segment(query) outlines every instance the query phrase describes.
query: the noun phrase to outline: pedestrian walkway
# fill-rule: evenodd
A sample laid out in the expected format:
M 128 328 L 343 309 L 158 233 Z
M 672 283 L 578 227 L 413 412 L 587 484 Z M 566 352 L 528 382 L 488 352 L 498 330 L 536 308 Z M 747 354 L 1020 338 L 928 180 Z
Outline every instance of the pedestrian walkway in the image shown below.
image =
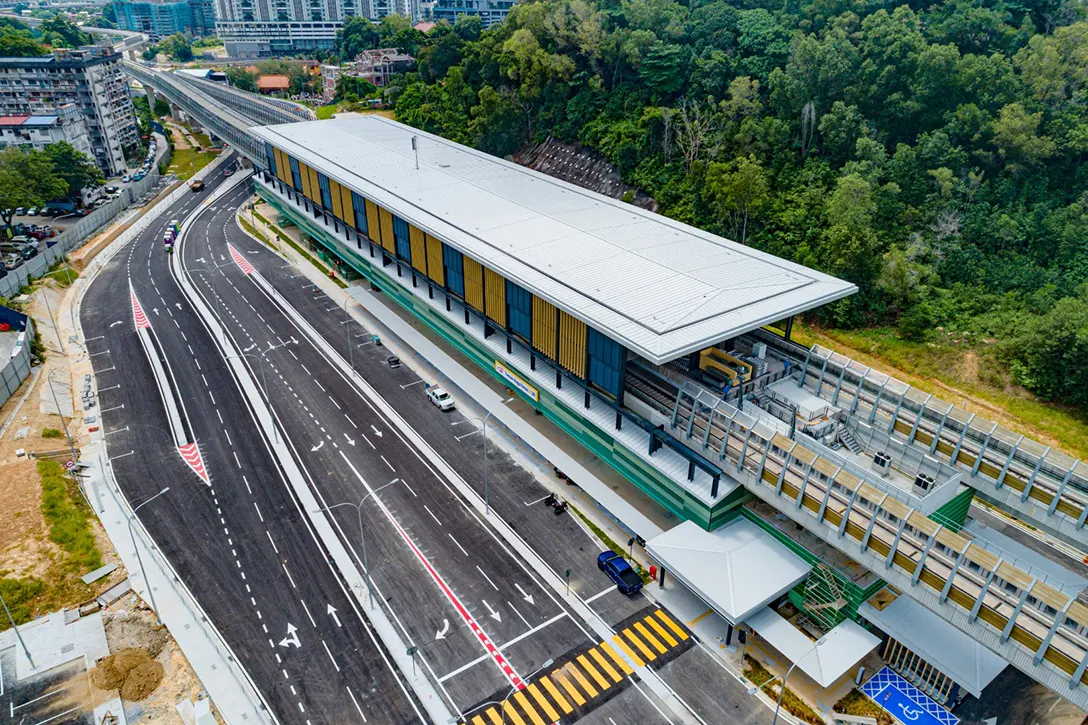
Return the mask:
M 635 614 L 626 625 L 621 624 L 611 642 L 601 641 L 586 649 L 575 650 L 558 659 L 523 690 L 511 692 L 506 698 L 485 703 L 469 711 L 461 725 L 499 725 L 504 722 L 520 725 L 544 725 L 560 721 L 573 722 L 602 704 L 618 690 L 631 684 L 634 671 L 629 662 L 634 662 L 637 667 L 662 665 L 694 645 L 689 633 L 662 609 Z

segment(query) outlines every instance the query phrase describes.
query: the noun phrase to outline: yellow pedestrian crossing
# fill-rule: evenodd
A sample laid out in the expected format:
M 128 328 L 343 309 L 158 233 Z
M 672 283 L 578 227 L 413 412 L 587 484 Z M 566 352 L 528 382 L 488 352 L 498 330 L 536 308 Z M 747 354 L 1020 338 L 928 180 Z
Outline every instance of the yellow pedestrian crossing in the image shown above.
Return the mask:
M 596 647 L 588 651 L 591 656 L 604 671 L 607 674 L 616 682 L 620 682 L 622 678 L 618 673 L 598 650 Z
M 665 646 L 652 635 L 642 622 L 636 622 L 633 626 L 643 638 L 651 644 L 661 655 L 668 651 Z
M 688 634 L 672 620 L 664 610 L 659 609 L 655 613 L 658 618 L 678 637 L 680 641 L 684 641 L 688 639 Z
M 589 662 L 585 655 L 581 655 L 576 658 L 578 663 L 582 666 L 582 669 L 589 673 L 592 678 L 597 683 L 601 690 L 608 689 L 612 684 L 601 675 L 597 669 Z
M 626 675 L 632 674 L 633 670 L 627 662 L 615 652 L 615 650 L 607 642 L 603 641 L 599 644 L 600 649 L 606 653 L 613 662 L 615 662 Z
M 554 723 L 558 721 L 560 717 L 559 714 L 551 704 L 540 691 L 535 683 L 530 683 L 526 689 L 533 697 L 537 703 L 544 712 L 547 717 L 549 722 Z
M 569 714 L 573 712 L 573 708 L 550 680 L 547 676 L 541 678 L 540 682 L 551 696 L 554 701 L 558 704 L 565 714 Z
M 514 699 L 521 707 L 523 711 L 527 714 L 534 725 L 545 725 L 544 721 L 537 713 L 530 703 L 523 691 L 517 691 L 514 695 Z
M 549 725 L 575 713 L 575 708 L 583 708 L 601 693 L 615 686 L 621 686 L 626 677 L 635 673 L 629 661 L 640 667 L 665 655 L 689 638 L 688 634 L 662 610 L 656 610 L 626 627 L 614 636 L 611 643 L 603 641 L 572 657 L 560 666 L 542 675 L 502 703 L 490 706 L 480 714 L 466 715 L 463 725 Z

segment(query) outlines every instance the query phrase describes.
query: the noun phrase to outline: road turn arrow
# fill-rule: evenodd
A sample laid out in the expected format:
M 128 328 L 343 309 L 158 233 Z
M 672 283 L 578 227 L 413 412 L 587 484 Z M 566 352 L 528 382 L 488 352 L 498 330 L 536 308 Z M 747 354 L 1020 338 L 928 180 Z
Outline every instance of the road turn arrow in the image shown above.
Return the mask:
M 340 621 L 337 615 L 337 610 L 331 603 L 327 605 L 327 612 L 334 620 L 338 628 L 342 626 Z
M 383 437 L 383 433 L 372 424 L 371 424 L 370 428 L 371 427 L 374 433 L 380 437 Z
M 521 593 L 523 600 L 532 605 L 536 605 L 532 596 L 532 595 L 527 594 L 524 590 L 519 584 L 515 583 L 514 585 L 518 590 Z
M 349 437 L 345 432 L 344 434 L 345 438 L 348 444 L 354 446 L 356 445 L 354 440 Z
M 443 619 L 443 627 L 436 632 L 435 639 L 438 640 L 444 639 L 449 631 L 450 627 L 448 619 Z
M 325 440 L 322 440 L 315 446 L 311 448 L 311 452 L 315 452 L 322 448 L 324 444 Z
M 279 642 L 279 646 L 288 647 L 293 644 L 297 648 L 301 648 L 301 645 L 299 637 L 297 633 L 297 628 L 292 623 L 288 623 L 287 628 L 287 636 Z

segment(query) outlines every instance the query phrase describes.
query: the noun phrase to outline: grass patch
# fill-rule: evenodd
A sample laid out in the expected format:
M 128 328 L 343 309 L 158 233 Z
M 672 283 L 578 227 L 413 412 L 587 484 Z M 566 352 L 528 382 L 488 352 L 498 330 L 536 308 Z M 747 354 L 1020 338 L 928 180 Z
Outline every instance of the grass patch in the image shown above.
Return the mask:
M 1016 432 L 1049 442 L 1076 458 L 1088 458 L 1088 416 L 1071 408 L 1041 401 L 1022 388 L 1014 384 L 992 347 L 982 344 L 957 344 L 946 337 L 930 342 L 916 342 L 900 339 L 894 330 L 887 328 L 848 331 L 818 328 L 795 324 L 791 338 L 808 348 L 815 343 L 835 349 L 865 365 L 881 369 L 920 390 L 961 406 L 965 395 L 975 398 L 976 403 L 968 406 L 982 418 L 989 418 Z
M 60 288 L 68 288 L 75 280 L 79 278 L 79 272 L 75 269 L 68 265 L 62 265 L 46 273 L 44 276 L 54 281 Z
M 63 437 L 62 431 L 54 428 L 44 428 L 41 434 L 41 438 L 55 439 Z
M 56 461 L 43 459 L 36 462 L 42 483 L 42 512 L 49 529 L 49 539 L 68 554 L 67 569 L 73 573 L 80 573 L 98 568 L 102 565 L 102 559 L 90 526 L 91 511 L 84 502 L 75 482 L 64 474 L 64 468 Z
M 782 706 L 787 712 L 804 721 L 817 725 L 823 725 L 824 721 L 819 715 L 791 690 L 786 688 L 782 697 Z M 764 667 L 764 666 L 751 656 L 746 654 L 744 658 L 745 662 L 744 674 L 755 686 L 760 687 L 775 677 Z M 772 697 L 778 698 L 771 686 L 765 689 Z
M 277 236 L 281 240 L 290 246 L 298 253 L 317 268 L 324 271 L 324 265 L 314 258 L 309 252 L 305 250 L 290 237 L 284 233 L 273 224 L 256 211 L 252 211 L 253 216 L 258 219 L 272 230 Z M 342 289 L 347 288 L 347 283 L 342 280 L 337 276 L 334 275 L 330 278 Z M 245 229 L 255 231 L 253 227 L 244 220 L 241 220 Z
M 834 712 L 858 716 L 874 717 L 880 725 L 894 725 L 894 721 L 889 714 L 874 701 L 857 689 L 853 689 L 833 706 Z
M 44 582 L 35 578 L 22 578 L 0 577 L 0 592 L 13 618 L 18 625 L 30 621 L 34 616 L 36 610 L 35 601 L 42 595 L 46 588 Z M 10 627 L 7 617 L 1 617 L 0 622 L 0 632 Z
M 175 149 L 171 162 L 167 169 L 168 173 L 175 173 L 180 180 L 188 180 L 197 174 L 218 155 L 213 152 L 202 152 L 191 149 Z
M 574 506 L 570 505 L 568 509 L 574 512 L 593 533 L 599 539 L 611 550 L 626 559 L 628 558 L 628 553 L 617 542 L 612 539 L 601 529 Z M 631 560 L 630 562 L 642 580 L 644 584 L 649 584 L 652 580 L 648 571 L 641 566 L 637 561 Z
M 192 135 L 196 140 L 201 147 L 206 149 L 211 147 L 212 143 L 208 134 L 196 132 L 198 133 L 192 133 Z
M 333 117 L 333 116 L 338 110 L 339 106 L 336 104 L 331 104 L 329 105 L 320 106 L 315 109 L 316 116 L 318 120 L 327 120 Z

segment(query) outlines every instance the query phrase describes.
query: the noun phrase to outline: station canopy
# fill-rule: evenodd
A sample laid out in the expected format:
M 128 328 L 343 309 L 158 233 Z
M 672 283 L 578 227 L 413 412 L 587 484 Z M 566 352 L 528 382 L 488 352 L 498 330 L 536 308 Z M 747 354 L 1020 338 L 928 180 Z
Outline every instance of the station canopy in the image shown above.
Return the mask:
M 730 623 L 737 624 L 790 589 L 808 575 L 812 567 L 766 532 L 747 519 L 738 518 L 713 532 L 708 532 L 693 522 L 686 521 L 647 542 L 646 549 L 670 574 L 690 589 Z
M 855 285 L 659 215 L 379 116 L 370 115 L 254 128 L 254 133 L 285 152 L 473 258 L 653 362 L 659 364 L 857 292 Z

